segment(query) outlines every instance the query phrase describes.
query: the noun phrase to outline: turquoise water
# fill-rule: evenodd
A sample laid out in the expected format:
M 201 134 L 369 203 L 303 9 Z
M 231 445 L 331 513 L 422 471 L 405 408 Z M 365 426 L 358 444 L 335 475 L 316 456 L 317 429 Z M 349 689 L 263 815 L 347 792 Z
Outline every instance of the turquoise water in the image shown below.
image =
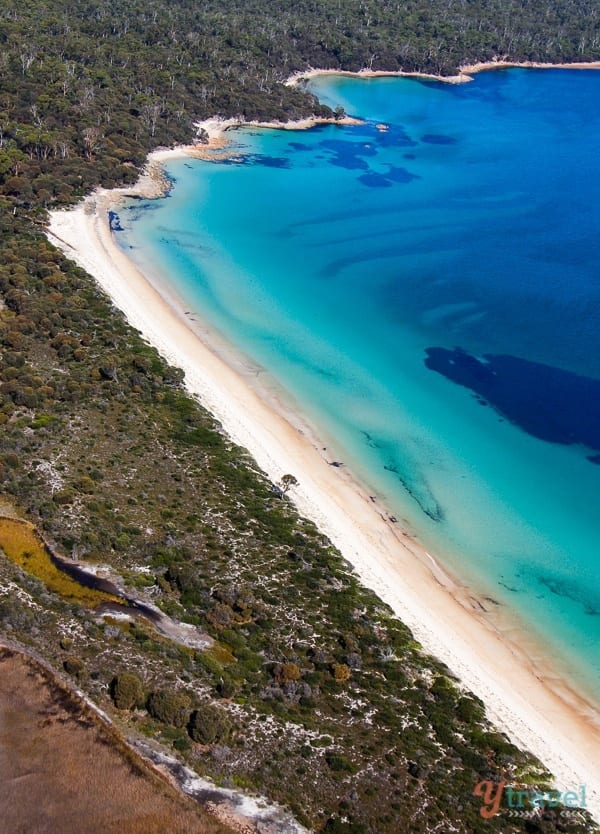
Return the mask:
M 240 130 L 232 134 L 241 155 L 227 161 L 178 160 L 167 166 L 175 186 L 166 200 L 134 202 L 120 214 L 119 242 L 146 271 L 165 274 L 188 305 L 273 376 L 332 442 L 332 456 L 345 462 L 413 533 L 451 569 L 524 619 L 528 631 L 544 640 L 562 667 L 600 699 L 600 210 L 600 72 L 514 70 L 479 74 L 471 84 L 457 85 L 398 78 L 370 80 L 324 76 L 310 83 L 321 100 L 367 120 L 359 127 L 321 127 L 306 132 Z

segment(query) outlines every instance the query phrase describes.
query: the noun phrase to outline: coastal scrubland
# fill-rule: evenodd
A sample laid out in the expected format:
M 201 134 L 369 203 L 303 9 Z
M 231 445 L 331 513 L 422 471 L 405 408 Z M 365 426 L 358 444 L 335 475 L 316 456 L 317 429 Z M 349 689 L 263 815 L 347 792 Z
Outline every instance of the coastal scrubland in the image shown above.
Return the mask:
M 219 783 L 258 792 L 289 806 L 302 823 L 317 830 L 352 834 L 444 831 L 583 832 L 594 830 L 584 813 L 550 809 L 534 816 L 481 818 L 473 788 L 481 779 L 544 786 L 550 774 L 487 723 L 482 703 L 461 688 L 448 669 L 426 654 L 374 594 L 364 589 L 329 542 L 279 495 L 249 457 L 226 438 L 216 423 L 184 390 L 181 372 L 165 363 L 126 322 L 89 276 L 58 252 L 42 235 L 47 208 L 70 204 L 96 186 L 133 183 L 150 148 L 193 139 L 195 120 L 214 115 L 277 119 L 330 114 L 305 92 L 284 86 L 286 76 L 311 66 L 452 72 L 462 63 L 502 55 L 514 60 L 598 60 L 598 10 L 587 2 L 507 3 L 278 3 L 173 3 L 42 2 L 6 0 L 0 14 L 0 489 L 6 512 L 28 519 L 60 554 L 111 566 L 130 587 L 172 616 L 211 634 L 216 644 L 205 652 L 182 647 L 157 634 L 149 624 L 100 617 L 90 598 L 75 598 L 28 567 L 25 547 L 0 555 L 0 629 L 14 642 L 37 653 L 109 712 L 128 735 L 152 737 Z

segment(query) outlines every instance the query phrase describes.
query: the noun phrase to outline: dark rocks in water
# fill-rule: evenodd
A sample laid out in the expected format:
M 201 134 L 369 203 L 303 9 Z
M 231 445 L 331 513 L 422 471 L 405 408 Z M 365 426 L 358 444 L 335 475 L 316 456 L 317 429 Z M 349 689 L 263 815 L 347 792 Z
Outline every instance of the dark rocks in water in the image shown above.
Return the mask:
M 418 175 L 413 174 L 406 169 L 399 166 L 389 165 L 386 177 L 393 182 L 405 184 L 405 183 L 409 183 L 416 179 L 421 179 Z
M 572 579 L 556 575 L 539 573 L 536 577 L 537 582 L 554 595 L 569 600 L 582 608 L 585 614 L 592 617 L 600 617 L 600 595 L 597 590 L 593 586 L 581 584 L 576 578 Z
M 563 445 L 580 444 L 596 452 L 600 452 L 600 379 L 584 376 L 559 368 L 508 355 L 487 355 L 478 358 L 459 348 L 452 350 L 440 347 L 433 347 L 426 350 L 425 366 L 455 383 L 473 391 L 480 403 L 483 399 L 502 416 L 526 432 L 540 439 Z M 600 455 L 593 455 L 587 458 L 593 463 L 600 463 Z
M 265 155 L 258 155 L 254 161 L 254 164 L 258 164 L 265 167 L 276 168 L 291 168 L 291 163 L 289 159 L 285 157 L 277 157 Z
M 109 226 L 110 230 L 114 232 L 124 231 L 121 225 L 120 219 L 119 215 L 112 210 L 108 212 Z
M 422 511 L 434 522 L 439 523 L 443 521 L 445 517 L 445 513 L 441 506 L 432 493 L 425 480 L 422 476 L 410 479 L 406 476 L 402 474 L 399 463 L 394 463 L 390 462 L 382 467 L 387 471 L 393 474 L 409 495 L 419 506 Z
M 358 177 L 358 179 L 362 184 L 372 188 L 379 187 L 391 187 L 392 181 L 387 177 L 381 174 L 374 172 L 369 172 Z
M 377 152 L 375 148 L 368 142 L 357 142 L 342 140 L 326 140 L 320 143 L 320 148 L 328 152 L 327 160 L 331 165 L 344 168 L 348 170 L 358 170 L 369 171 L 369 166 L 365 159 L 376 156 Z
M 442 134 L 427 134 L 421 137 L 421 141 L 428 144 L 444 145 L 448 145 L 455 144 L 457 140 L 454 137 Z
M 286 157 L 277 157 L 260 154 L 243 154 L 220 160 L 220 165 L 250 165 L 274 168 L 286 169 L 291 167 L 291 161 Z
M 420 177 L 411 173 L 404 168 L 392 165 L 388 165 L 388 172 L 384 174 L 370 170 L 357 178 L 360 182 L 370 187 L 390 187 L 394 183 L 407 184 Z

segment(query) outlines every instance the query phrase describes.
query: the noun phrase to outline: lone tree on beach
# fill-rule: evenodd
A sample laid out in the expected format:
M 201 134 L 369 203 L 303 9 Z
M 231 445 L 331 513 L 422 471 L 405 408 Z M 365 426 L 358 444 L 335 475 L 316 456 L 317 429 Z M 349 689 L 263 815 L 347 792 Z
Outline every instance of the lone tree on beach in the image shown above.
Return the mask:
M 286 494 L 292 486 L 296 486 L 299 483 L 295 476 L 291 474 L 286 474 L 282 476 L 279 484 L 281 491 L 282 495 Z

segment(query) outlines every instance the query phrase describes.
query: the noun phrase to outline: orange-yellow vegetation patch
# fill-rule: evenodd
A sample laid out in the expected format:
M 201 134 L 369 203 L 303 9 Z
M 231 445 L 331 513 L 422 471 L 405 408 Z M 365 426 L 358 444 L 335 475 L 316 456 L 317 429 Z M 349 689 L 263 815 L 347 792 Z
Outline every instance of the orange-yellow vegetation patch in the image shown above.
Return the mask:
M 120 602 L 119 598 L 105 592 L 85 587 L 59 569 L 53 562 L 46 546 L 33 525 L 19 519 L 0 517 L 0 548 L 10 560 L 17 564 L 28 573 L 43 581 L 49 589 L 66 599 L 92 608 L 102 603 L 111 602 Z

